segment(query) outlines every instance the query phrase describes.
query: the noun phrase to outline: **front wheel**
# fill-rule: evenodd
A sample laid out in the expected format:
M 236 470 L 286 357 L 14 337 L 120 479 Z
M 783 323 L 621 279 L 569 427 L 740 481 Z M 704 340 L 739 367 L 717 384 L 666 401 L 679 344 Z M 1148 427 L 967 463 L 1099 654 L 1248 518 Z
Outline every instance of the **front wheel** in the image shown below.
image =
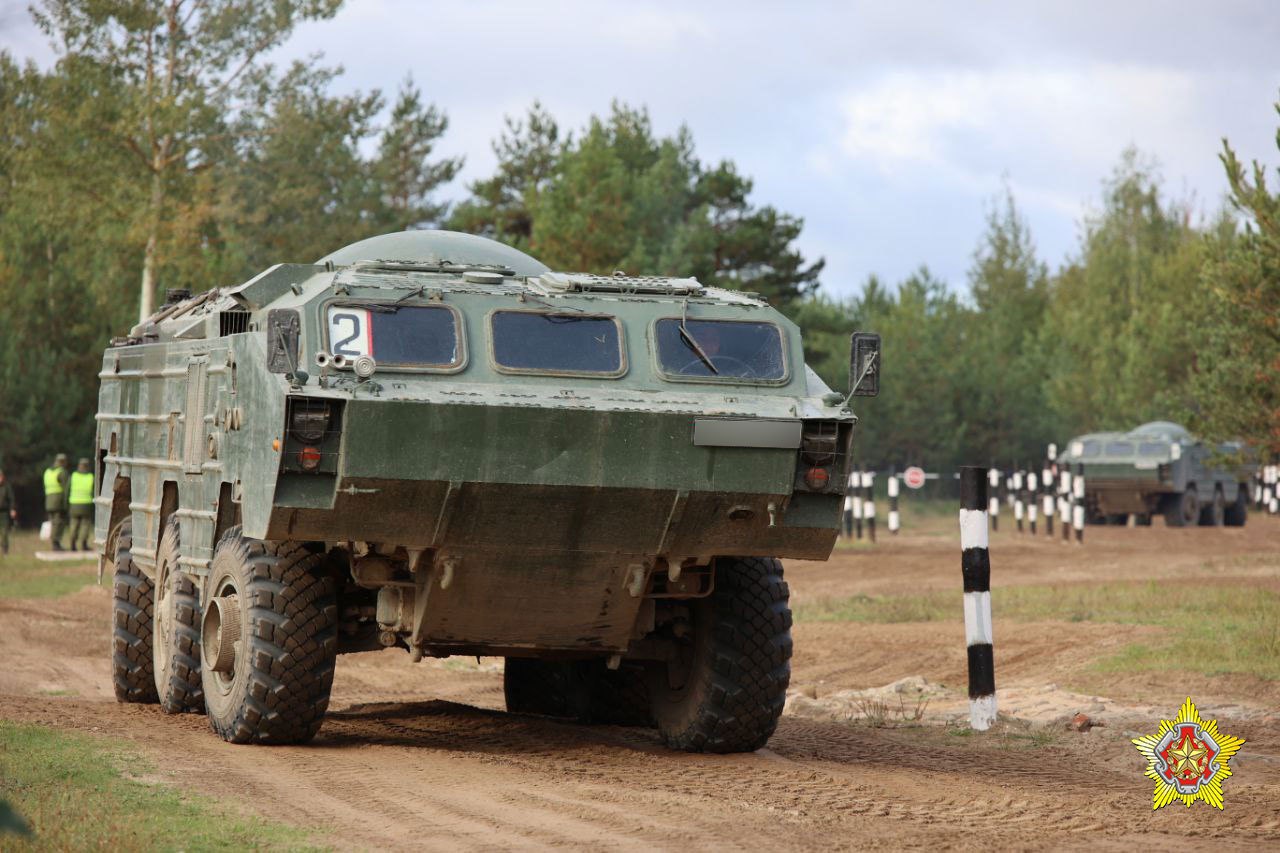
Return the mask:
M 1249 489 L 1247 483 L 1239 483 L 1236 500 L 1225 509 L 1224 520 L 1226 526 L 1243 527 L 1247 523 L 1249 500 Z
M 201 639 L 203 688 L 210 725 L 223 739 L 235 743 L 291 744 L 308 741 L 319 731 L 328 705 L 336 660 L 337 638 L 337 609 L 334 579 L 322 569 L 322 557 L 296 542 L 266 542 L 245 538 L 237 526 L 227 531 L 215 548 L 204 604 Z
M 1170 527 L 1184 527 L 1196 524 L 1200 514 L 1200 507 L 1195 487 L 1193 484 L 1183 494 L 1170 496 L 1166 501 L 1164 511 L 1166 525 Z
M 153 704 L 158 701 L 155 686 L 153 663 L 153 629 L 154 589 L 151 581 L 132 559 L 132 540 L 131 521 L 125 520 L 115 536 L 113 583 L 112 681 L 117 702 Z
M 1199 522 L 1201 526 L 1222 527 L 1225 521 L 1226 502 L 1221 489 L 1215 489 L 1214 495 L 1210 503 L 1202 509 Z
M 688 751 L 725 753 L 753 751 L 763 746 L 773 733 L 783 709 L 789 679 L 791 651 L 789 593 L 780 562 L 771 558 L 718 558 L 714 565 L 714 591 L 709 597 L 682 604 L 682 614 L 671 626 L 677 652 L 671 661 L 650 668 L 649 687 L 652 712 L 660 734 L 669 747 Z
M 161 708 L 165 713 L 204 712 L 204 702 L 200 661 L 200 610 L 197 591 L 191 580 L 181 571 L 179 563 L 180 551 L 179 524 L 171 519 L 165 526 L 156 560 L 155 611 L 153 639 L 154 679 Z

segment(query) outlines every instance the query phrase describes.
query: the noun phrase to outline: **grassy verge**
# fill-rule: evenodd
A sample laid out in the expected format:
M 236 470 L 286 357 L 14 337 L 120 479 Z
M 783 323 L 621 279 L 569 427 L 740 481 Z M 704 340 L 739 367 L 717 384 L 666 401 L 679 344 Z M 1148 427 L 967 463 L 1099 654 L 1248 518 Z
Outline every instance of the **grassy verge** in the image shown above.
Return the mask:
M 22 532 L 11 537 L 11 549 L 9 554 L 0 558 L 0 598 L 34 598 L 57 597 L 77 591 L 83 587 L 96 582 L 96 561 L 91 559 L 72 563 L 44 562 L 37 560 L 34 555 L 37 550 L 46 550 L 47 543 L 40 542 L 35 532 Z
M 102 739 L 0 720 L 0 801 L 7 800 L 30 825 L 34 837 L 25 840 L 12 835 L 0 837 L 0 849 L 16 851 L 39 850 L 180 850 L 313 849 L 305 832 L 296 828 L 239 815 L 234 810 L 209 799 L 187 794 L 166 784 L 140 781 L 150 769 L 133 753 Z
M 1168 629 L 1162 641 L 1125 647 L 1120 654 L 1097 662 L 1095 669 L 1106 672 L 1161 671 L 1171 669 L 1171 661 L 1178 661 L 1176 668 L 1207 674 L 1241 673 L 1280 681 L 1280 594 L 1248 586 L 1214 586 L 1210 583 L 1143 583 L 1087 586 L 1037 586 L 998 588 L 992 592 L 992 606 L 996 620 L 1049 621 L 1155 625 Z M 900 623 L 961 620 L 960 594 L 939 592 L 915 596 L 857 597 L 822 601 L 796 607 L 796 621 L 848 621 L 878 623 Z

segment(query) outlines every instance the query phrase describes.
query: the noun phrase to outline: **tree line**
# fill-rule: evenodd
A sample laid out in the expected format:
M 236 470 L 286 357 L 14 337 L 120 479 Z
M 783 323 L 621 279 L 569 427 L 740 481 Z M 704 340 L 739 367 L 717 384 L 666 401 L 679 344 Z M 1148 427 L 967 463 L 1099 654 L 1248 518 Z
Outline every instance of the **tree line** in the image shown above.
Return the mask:
M 1012 463 L 1038 459 L 1046 443 L 1092 428 L 1125 428 L 1153 418 L 1181 419 L 1210 436 L 1242 436 L 1273 453 L 1280 451 L 1280 198 L 1261 164 L 1245 165 L 1223 144 L 1229 204 L 1209 222 L 1196 221 L 1190 204 L 1169 198 L 1153 166 L 1138 152 L 1126 152 L 1101 188 L 1101 208 L 1083 220 L 1079 245 L 1070 259 L 1052 271 L 1038 255 L 1027 223 L 1008 191 L 993 198 L 965 282 L 943 282 L 923 267 L 899 283 L 868 277 L 856 297 L 837 299 L 821 287 L 823 261 L 799 252 L 803 219 L 756 200 L 751 179 L 731 161 L 703 162 L 687 129 L 659 135 L 644 108 L 616 102 L 581 128 L 566 129 L 539 103 L 507 121 L 493 144 L 494 172 L 467 184 L 464 200 L 450 206 L 442 197 L 464 163 L 437 153 L 449 118 L 408 78 L 393 92 L 339 92 L 340 72 L 314 57 L 277 68 L 267 58 L 301 22 L 332 17 L 341 0 L 44 0 L 32 14 L 58 51 L 48 70 L 0 52 L 0 420 L 0 462 L 19 486 L 31 488 L 54 452 L 85 453 L 92 445 L 100 353 L 111 337 L 127 331 L 170 286 L 201 290 L 236 283 L 279 261 L 311 261 L 348 242 L 404 228 L 444 227 L 482 234 L 522 248 L 557 269 L 691 275 L 708 284 L 760 293 L 803 327 L 809 361 L 832 387 L 846 387 L 849 333 L 857 328 L 883 334 L 885 369 L 881 397 L 859 401 L 858 455 L 870 465 Z

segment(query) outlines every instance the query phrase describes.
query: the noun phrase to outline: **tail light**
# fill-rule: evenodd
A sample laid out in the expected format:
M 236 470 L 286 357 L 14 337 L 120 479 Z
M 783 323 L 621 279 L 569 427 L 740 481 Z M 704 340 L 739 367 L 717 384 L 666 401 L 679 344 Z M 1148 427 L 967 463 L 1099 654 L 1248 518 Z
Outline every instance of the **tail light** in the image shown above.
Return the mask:
M 803 422 L 800 451 L 798 455 L 795 485 L 796 491 L 823 492 L 840 491 L 848 470 L 848 447 L 851 434 L 851 425 L 835 421 L 812 420 Z
M 322 454 L 318 447 L 308 446 L 302 449 L 298 454 L 299 463 L 302 468 L 309 471 L 314 470 L 318 467 L 322 459 Z

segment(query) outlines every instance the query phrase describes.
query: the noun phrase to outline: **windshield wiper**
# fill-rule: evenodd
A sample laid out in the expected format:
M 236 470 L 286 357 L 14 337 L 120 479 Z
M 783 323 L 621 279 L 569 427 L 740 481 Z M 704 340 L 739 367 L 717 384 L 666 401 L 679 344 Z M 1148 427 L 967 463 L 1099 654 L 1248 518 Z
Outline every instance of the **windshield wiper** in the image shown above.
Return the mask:
M 681 322 L 679 331 L 682 341 L 694 352 L 713 374 L 719 375 L 720 371 L 715 366 L 709 357 L 693 337 L 687 328 L 685 323 L 687 316 L 688 297 L 687 296 L 683 303 Z

